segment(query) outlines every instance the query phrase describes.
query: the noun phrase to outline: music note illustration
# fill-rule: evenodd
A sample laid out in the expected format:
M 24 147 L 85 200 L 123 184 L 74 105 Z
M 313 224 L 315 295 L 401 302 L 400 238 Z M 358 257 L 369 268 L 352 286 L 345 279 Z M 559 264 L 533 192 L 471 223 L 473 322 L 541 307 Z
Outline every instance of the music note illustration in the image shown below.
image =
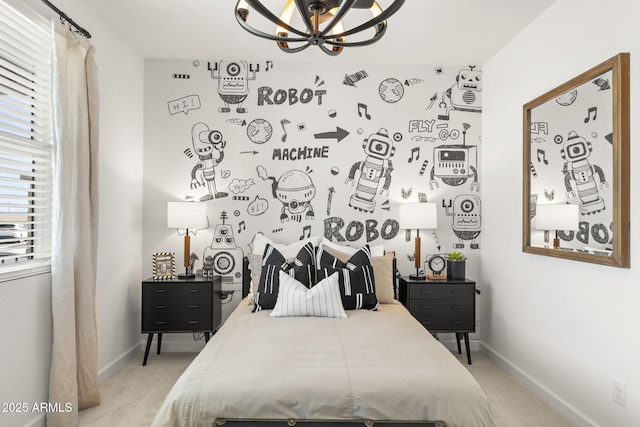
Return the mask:
M 240 222 L 239 225 L 238 233 L 241 233 L 243 229 L 244 230 L 246 229 L 246 225 L 244 220 Z
M 411 150 L 411 156 L 408 160 L 408 163 L 411 163 L 414 159 L 417 160 L 419 159 L 419 155 L 420 149 L 419 147 L 416 147 Z
M 586 118 L 584 119 L 584 123 L 588 123 L 591 119 L 592 114 L 593 115 L 592 119 L 595 121 L 597 118 L 597 107 L 592 107 L 588 109 L 588 113 Z
M 287 132 L 285 128 L 285 125 L 290 123 L 291 122 L 286 119 L 282 119 L 280 122 L 284 132 L 283 136 L 281 138 L 281 142 L 286 142 L 287 138 Z
M 307 225 L 303 227 L 303 232 L 299 239 L 300 240 L 302 240 L 306 238 L 309 238 L 311 233 L 311 226 L 309 225 Z
M 543 161 L 545 165 L 548 165 L 548 161 L 546 158 L 546 152 L 542 149 L 538 149 L 537 152 L 537 160 L 540 161 L 538 162 Z M 541 158 L 542 156 L 542 160 Z
M 365 116 L 369 121 L 371 118 L 370 114 L 368 114 L 368 107 L 367 105 L 362 103 L 358 103 L 358 114 L 361 118 L 363 114 L 361 110 L 365 110 L 364 111 Z

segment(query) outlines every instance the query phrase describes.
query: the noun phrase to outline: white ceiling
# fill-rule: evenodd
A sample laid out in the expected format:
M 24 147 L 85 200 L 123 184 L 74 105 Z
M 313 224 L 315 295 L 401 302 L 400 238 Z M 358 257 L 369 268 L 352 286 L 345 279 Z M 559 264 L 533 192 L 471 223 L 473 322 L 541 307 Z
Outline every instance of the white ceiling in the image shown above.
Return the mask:
M 335 61 L 383 63 L 467 64 L 482 65 L 556 0 L 408 0 L 400 10 L 389 19 L 387 33 L 380 41 L 367 47 L 347 48 L 337 57 L 329 57 L 313 46 L 298 54 L 285 54 L 273 42 L 255 37 L 242 29 L 234 18 L 235 0 L 85 0 L 100 16 L 146 58 L 178 58 L 187 59 L 223 57 L 259 59 L 265 58 L 277 61 Z M 264 4 L 276 4 L 277 15 L 283 1 L 264 0 Z M 383 9 L 391 0 L 378 0 Z

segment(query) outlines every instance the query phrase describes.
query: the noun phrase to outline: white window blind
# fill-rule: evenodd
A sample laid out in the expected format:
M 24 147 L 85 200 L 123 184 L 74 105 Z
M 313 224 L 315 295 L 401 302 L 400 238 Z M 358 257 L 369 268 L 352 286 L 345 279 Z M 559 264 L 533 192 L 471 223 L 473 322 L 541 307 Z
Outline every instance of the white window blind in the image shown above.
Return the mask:
M 52 151 L 51 65 L 53 45 L 51 24 L 33 12 L 18 10 L 2 0 L 0 4 L 0 274 L 11 271 L 24 270 L 50 262 L 51 252 L 52 180 Z

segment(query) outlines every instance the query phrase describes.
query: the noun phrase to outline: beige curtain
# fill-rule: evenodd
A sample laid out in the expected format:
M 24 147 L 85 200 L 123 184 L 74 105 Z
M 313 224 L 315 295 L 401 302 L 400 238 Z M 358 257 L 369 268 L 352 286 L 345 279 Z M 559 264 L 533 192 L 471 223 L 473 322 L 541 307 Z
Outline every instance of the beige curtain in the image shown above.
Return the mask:
M 49 391 L 49 401 L 63 408 L 70 403 L 72 410 L 47 413 L 47 425 L 51 427 L 78 425 L 78 410 L 97 405 L 100 401 L 97 366 L 97 343 L 95 303 L 98 215 L 98 93 L 97 68 L 94 59 L 95 49 L 86 38 L 71 32 L 66 26 L 59 24 L 56 28 L 56 52 L 54 60 L 54 119 L 54 141 L 55 145 L 54 208 L 52 272 L 53 341 Z

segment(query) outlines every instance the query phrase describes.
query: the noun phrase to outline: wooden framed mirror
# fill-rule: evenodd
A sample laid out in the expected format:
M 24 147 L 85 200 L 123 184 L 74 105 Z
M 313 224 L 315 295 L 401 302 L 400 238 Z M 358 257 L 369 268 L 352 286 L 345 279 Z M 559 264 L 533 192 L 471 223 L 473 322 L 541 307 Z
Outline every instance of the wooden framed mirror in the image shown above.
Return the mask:
M 621 53 L 533 100 L 523 106 L 523 252 L 620 267 L 629 267 L 629 79 L 629 53 Z

